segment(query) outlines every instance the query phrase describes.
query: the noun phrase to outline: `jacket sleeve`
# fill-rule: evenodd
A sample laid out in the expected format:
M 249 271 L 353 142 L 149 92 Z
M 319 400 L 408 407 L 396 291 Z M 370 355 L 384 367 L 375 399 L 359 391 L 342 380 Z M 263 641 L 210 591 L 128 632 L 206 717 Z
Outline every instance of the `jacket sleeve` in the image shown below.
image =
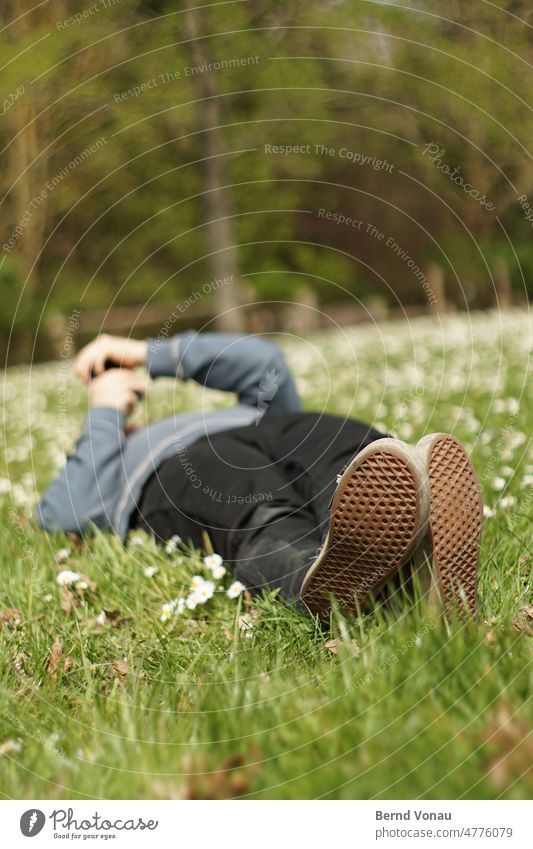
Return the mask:
M 192 379 L 207 387 L 238 394 L 239 403 L 257 408 L 259 414 L 268 413 L 288 413 L 301 411 L 301 403 L 292 374 L 285 360 L 284 354 L 276 344 L 258 337 L 189 331 L 169 339 L 148 339 L 147 365 L 151 376 L 172 376 L 182 380 Z
M 113 503 L 119 490 L 122 474 L 122 451 L 126 437 L 124 433 L 125 415 L 114 408 L 92 408 L 86 416 L 85 427 L 76 445 L 74 453 L 70 455 L 64 468 L 51 484 L 37 506 L 37 521 L 45 530 L 71 532 L 81 535 L 89 526 L 89 521 L 101 528 L 109 527 L 108 506 Z

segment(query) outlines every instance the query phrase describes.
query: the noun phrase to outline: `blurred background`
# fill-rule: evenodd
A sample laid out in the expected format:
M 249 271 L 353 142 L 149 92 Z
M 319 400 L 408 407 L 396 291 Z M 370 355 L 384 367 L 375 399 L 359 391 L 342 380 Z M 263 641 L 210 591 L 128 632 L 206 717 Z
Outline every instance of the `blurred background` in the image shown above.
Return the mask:
M 229 0 L 187 9 L 166 0 L 56 0 L 49 2 L 3 0 L 0 12 L 1 79 L 0 112 L 2 234 L 0 256 L 1 350 L 8 364 L 58 357 L 71 335 L 77 347 L 102 330 L 141 337 L 193 327 L 262 332 L 296 332 L 394 317 L 525 306 L 533 288 L 533 161 L 528 149 L 532 126 L 533 10 L 527 0 L 488 2 L 419 0 L 408 7 L 370 0 L 299 0 L 263 3 Z

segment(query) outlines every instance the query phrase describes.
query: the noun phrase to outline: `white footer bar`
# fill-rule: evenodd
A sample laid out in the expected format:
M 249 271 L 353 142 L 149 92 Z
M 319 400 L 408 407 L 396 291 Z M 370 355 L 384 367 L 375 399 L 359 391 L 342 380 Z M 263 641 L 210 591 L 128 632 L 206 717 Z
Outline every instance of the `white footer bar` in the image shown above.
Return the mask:
M 37 847 L 82 845 L 128 847 L 154 846 L 160 849 L 171 847 L 230 849 L 243 845 L 250 849 L 334 849 L 366 849 L 371 846 L 419 849 L 443 847 L 508 847 L 512 849 L 529 849 L 533 847 L 532 820 L 533 806 L 530 802 L 498 801 L 375 802 L 371 801 L 120 801 L 36 801 L 1 801 L 2 845 L 6 847 L 31 846 Z

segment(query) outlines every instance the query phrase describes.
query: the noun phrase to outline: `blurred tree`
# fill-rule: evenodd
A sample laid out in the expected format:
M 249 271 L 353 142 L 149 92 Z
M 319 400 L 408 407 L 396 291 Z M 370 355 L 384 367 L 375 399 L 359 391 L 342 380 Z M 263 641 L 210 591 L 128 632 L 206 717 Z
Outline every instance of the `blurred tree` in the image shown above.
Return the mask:
M 215 64 L 211 60 L 212 54 L 209 49 L 210 42 L 200 32 L 197 10 L 192 10 L 183 16 L 184 30 L 188 41 L 187 45 L 190 55 L 190 66 L 194 69 L 193 82 L 196 96 L 197 116 L 196 126 L 202 142 L 200 167 L 202 175 L 202 189 L 205 211 L 205 225 L 208 236 L 209 252 L 208 256 L 212 279 L 220 278 L 232 282 L 217 288 L 217 325 L 219 329 L 231 332 L 242 332 L 246 328 L 239 307 L 241 302 L 240 287 L 241 283 L 236 241 L 232 218 L 228 182 L 228 170 L 225 157 L 226 150 L 220 125 L 222 121 L 222 109 L 215 80 L 216 76 L 208 70 Z M 203 15 L 203 25 L 208 27 L 208 12 Z
M 42 308 L 67 311 L 75 306 L 112 308 L 116 304 L 182 303 L 207 281 L 232 275 L 236 284 L 201 296 L 213 299 L 213 312 L 226 315 L 226 327 L 239 328 L 239 282 L 264 299 L 291 300 L 304 285 L 312 286 L 321 302 L 350 298 L 384 297 L 398 306 L 425 303 L 423 287 L 414 269 L 437 261 L 446 271 L 446 287 L 458 303 L 484 307 L 493 301 L 491 274 L 505 259 L 515 288 L 533 280 L 530 222 L 526 213 L 533 191 L 530 85 L 533 62 L 531 10 L 525 0 L 486 2 L 419 0 L 415 7 L 358 0 L 275 0 L 271 3 L 225 2 L 195 9 L 178 8 L 168 0 L 98 0 L 82 8 L 73 0 L 37 4 L 5 0 L 0 9 L 0 47 L 3 58 L 0 113 L 3 289 L 19 288 L 11 303 L 15 336 L 32 341 Z M 359 229 L 319 215 L 320 209 L 362 220 Z M 478 201 L 484 194 L 494 211 Z M 457 175 L 479 196 L 467 192 Z
M 2 79 L 3 107 L 2 139 L 4 158 L 0 179 L 4 251 L 18 256 L 25 298 L 38 301 L 44 294 L 39 288 L 42 267 L 49 255 L 46 251 L 46 241 L 61 215 L 69 211 L 105 170 L 104 157 L 97 155 L 107 142 L 100 131 L 110 122 L 110 105 L 99 77 L 123 52 L 126 40 L 119 35 L 114 41 L 113 52 L 106 43 L 106 7 L 102 6 L 87 44 L 81 40 L 76 20 L 68 17 L 78 13 L 76 4 L 62 0 L 53 4 L 40 4 L 36 7 L 28 0 L 17 3 L 7 0 L 0 9 L 2 52 L 6 60 Z M 70 177 L 75 170 L 75 184 Z

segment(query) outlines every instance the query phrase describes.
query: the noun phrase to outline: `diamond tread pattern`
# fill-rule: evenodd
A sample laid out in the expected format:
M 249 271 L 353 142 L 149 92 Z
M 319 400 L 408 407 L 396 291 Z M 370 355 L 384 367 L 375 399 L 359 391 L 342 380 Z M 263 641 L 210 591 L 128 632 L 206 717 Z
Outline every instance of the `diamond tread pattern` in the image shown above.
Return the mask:
M 396 570 L 405 562 L 419 527 L 418 502 L 416 484 L 412 473 L 405 461 L 394 453 L 383 450 L 367 457 L 339 487 L 334 497 L 328 545 L 322 561 L 303 592 L 302 598 L 312 611 L 322 614 L 327 613 L 332 595 L 343 609 L 355 610 L 358 604 L 370 593 L 379 589 Z
M 428 468 L 430 482 L 431 504 L 429 532 L 433 548 L 433 561 L 439 581 L 444 602 L 447 607 L 454 603 L 463 604 L 465 598 L 471 611 L 475 615 L 477 604 L 477 576 L 479 556 L 479 548 L 483 519 L 483 511 L 480 491 L 474 469 L 464 448 L 450 435 L 437 440 L 431 451 Z

